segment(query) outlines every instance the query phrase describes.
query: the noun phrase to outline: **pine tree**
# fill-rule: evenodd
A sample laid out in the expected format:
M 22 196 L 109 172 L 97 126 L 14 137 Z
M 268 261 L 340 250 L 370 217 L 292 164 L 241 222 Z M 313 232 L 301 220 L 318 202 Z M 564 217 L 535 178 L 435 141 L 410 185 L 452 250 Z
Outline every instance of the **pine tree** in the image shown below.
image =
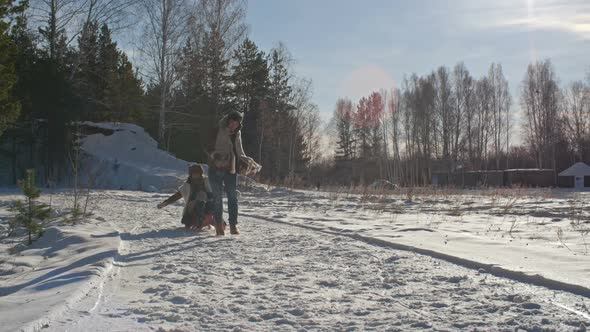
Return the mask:
M 272 105 L 277 112 L 283 112 L 289 109 L 293 93 L 293 90 L 290 83 L 290 76 L 288 66 L 288 58 L 285 49 L 281 47 L 272 50 L 269 61 L 270 63 L 270 99 Z
M 104 109 L 101 104 L 101 90 L 99 75 L 99 68 L 97 63 L 98 55 L 98 49 L 97 45 L 98 37 L 98 26 L 96 22 L 86 22 L 78 39 L 78 56 L 79 62 L 74 79 L 77 93 L 82 102 L 83 108 L 80 115 L 82 119 L 100 121 L 105 119 L 101 113 Z
M 229 94 L 230 90 L 229 83 L 229 59 L 224 56 L 225 43 L 223 39 L 219 38 L 214 32 L 205 33 L 202 52 L 202 56 L 205 70 L 205 87 L 214 112 L 218 115 L 224 115 L 230 108 Z
M 14 98 L 19 100 L 22 106 L 19 122 L 35 123 L 37 119 L 41 119 L 45 130 L 31 131 L 31 140 L 44 147 L 46 153 L 35 157 L 36 163 L 45 166 L 44 180 L 57 180 L 65 174 L 68 144 L 69 140 L 67 132 L 67 127 L 81 108 L 78 97 L 74 94 L 75 90 L 71 82 L 68 78 L 73 65 L 58 62 L 57 58 L 53 60 L 46 51 L 38 48 L 39 40 L 34 33 L 28 29 L 26 17 L 23 15 L 18 17 L 12 28 L 11 37 L 17 45 L 18 53 L 16 64 L 16 70 L 18 78 L 13 90 Z
M 270 76 L 269 113 L 265 115 L 265 122 L 263 126 L 267 127 L 266 142 L 272 142 L 272 145 L 268 144 L 265 146 L 266 150 L 264 154 L 268 158 L 262 164 L 271 166 L 263 168 L 263 171 L 270 171 L 269 177 L 282 178 L 285 174 L 287 169 L 286 165 L 289 157 L 288 149 L 284 137 L 286 132 L 297 129 L 289 125 L 289 111 L 293 109 L 291 103 L 293 96 L 293 91 L 290 80 L 288 51 L 281 44 L 279 47 L 272 49 L 269 58 Z
M 97 121 L 139 121 L 141 117 L 141 112 L 144 107 L 144 94 L 141 80 L 134 71 L 133 67 L 125 54 L 117 48 L 117 44 L 112 40 L 110 28 L 105 24 L 101 26 L 99 32 L 98 25 L 94 22 L 89 22 L 85 26 L 79 39 L 78 59 L 80 63 L 75 76 L 75 81 L 79 98 L 83 105 L 81 119 Z
M 179 84 L 174 94 L 175 110 L 167 115 L 167 136 L 170 150 L 177 156 L 186 160 L 198 160 L 203 161 L 207 160 L 206 152 L 207 140 L 215 126 L 218 117 L 207 87 L 207 68 L 202 41 L 191 39 L 186 42 L 182 50 L 180 60 L 176 70 L 179 75 Z M 193 144 L 185 144 L 189 141 Z
M 97 51 L 96 70 L 97 92 L 97 113 L 101 121 L 110 121 L 129 122 L 138 121 L 141 116 L 141 112 L 144 107 L 142 82 L 135 72 L 131 63 L 125 53 L 119 50 L 116 43 L 112 40 L 110 28 L 105 24 L 101 27 L 96 46 Z
M 110 30 L 106 24 L 101 27 L 96 46 L 97 52 L 97 56 L 96 65 L 97 69 L 96 73 L 98 106 L 97 111 L 101 120 L 113 120 L 114 117 L 121 119 L 121 114 L 115 109 L 118 103 L 117 97 L 122 92 L 118 90 L 119 86 L 118 82 L 118 64 L 120 55 L 117 49 L 117 45 L 112 40 Z
M 12 90 L 17 80 L 16 65 L 18 50 L 16 45 L 9 35 L 11 23 L 11 18 L 15 15 L 25 10 L 25 3 L 21 2 L 17 5 L 14 0 L 0 1 L 0 137 L 9 123 L 17 120 L 20 110 L 20 103 L 13 98 Z
M 352 160 L 355 156 L 355 141 L 354 120 L 356 117 L 352 103 L 349 99 L 338 99 L 334 116 L 338 140 L 337 143 L 336 158 L 340 160 Z
M 233 73 L 231 77 L 232 85 L 232 97 L 240 112 L 247 113 L 251 110 L 255 110 L 261 101 L 268 96 L 269 84 L 269 70 L 267 61 L 264 52 L 259 50 L 255 43 L 248 38 L 234 51 L 234 57 L 236 62 L 232 68 Z
M 245 150 L 248 155 L 255 155 L 258 150 L 259 142 L 259 138 L 257 134 L 262 130 L 259 127 L 264 125 L 261 114 L 264 110 L 262 106 L 269 95 L 269 73 L 268 62 L 263 51 L 260 51 L 254 42 L 247 38 L 234 52 L 234 57 L 236 62 L 232 68 L 233 73 L 231 77 L 232 87 L 232 99 L 238 110 L 244 113 L 244 129 L 242 133 L 243 144 Z
M 115 76 L 115 81 L 112 87 L 107 91 L 110 91 L 112 100 L 111 100 L 113 119 L 122 122 L 131 122 L 135 123 L 141 120 L 144 116 L 145 104 L 143 87 L 143 83 L 134 70 L 132 65 L 125 53 L 119 51 L 117 69 Z
M 50 207 L 43 203 L 37 201 L 42 191 L 35 187 L 35 169 L 28 169 L 26 179 L 19 180 L 18 184 L 24 196 L 26 197 L 24 201 L 16 201 L 11 210 L 17 214 L 12 221 L 12 228 L 20 226 L 24 227 L 28 233 L 28 245 L 32 244 L 33 233 L 39 237 L 43 234 L 43 221 L 49 218 L 51 210 Z
M 36 46 L 34 34 L 28 30 L 27 23 L 27 19 L 25 15 L 21 15 L 17 19 L 12 28 L 11 34 L 11 38 L 14 42 L 18 51 L 15 68 L 18 79 L 13 88 L 12 93 L 15 99 L 19 100 L 21 106 L 20 119 L 29 120 L 31 109 L 31 91 L 29 82 L 33 79 L 35 64 L 39 58 L 39 52 Z

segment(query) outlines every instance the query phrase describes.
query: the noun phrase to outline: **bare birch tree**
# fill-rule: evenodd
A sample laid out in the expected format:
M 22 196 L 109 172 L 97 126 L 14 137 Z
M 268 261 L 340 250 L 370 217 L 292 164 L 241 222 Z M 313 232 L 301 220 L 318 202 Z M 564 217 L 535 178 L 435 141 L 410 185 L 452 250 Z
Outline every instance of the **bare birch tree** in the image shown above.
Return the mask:
M 33 0 L 30 5 L 30 16 L 35 24 L 39 25 L 39 31 L 46 44 L 46 48 L 50 59 L 54 60 L 61 57 L 64 50 L 70 43 L 76 39 L 78 33 L 72 33 L 67 37 L 67 30 L 78 23 L 77 21 L 84 12 L 87 0 Z
M 564 91 L 564 113 L 566 134 L 574 150 L 575 156 L 578 160 L 586 160 L 588 149 L 588 145 L 590 142 L 590 89 L 581 81 L 577 81 L 570 84 Z
M 558 135 L 560 115 L 560 107 L 559 102 L 560 96 L 560 92 L 554 70 L 550 60 L 529 64 L 521 87 L 520 102 L 526 123 L 524 127 L 527 140 L 535 156 L 538 168 L 555 167 L 555 147 Z
M 451 172 L 451 155 L 452 147 L 453 125 L 453 108 L 455 96 L 452 90 L 450 74 L 446 67 L 441 66 L 434 74 L 434 86 L 436 94 L 435 105 L 435 109 L 437 116 L 437 121 L 436 129 L 437 133 L 441 138 L 440 142 L 442 145 L 442 155 L 440 155 L 447 165 L 447 170 Z M 439 156 L 437 148 L 439 144 L 435 137 L 435 156 Z
M 452 121 L 452 160 L 456 163 L 459 159 L 460 150 L 464 150 L 466 149 L 459 144 L 464 144 L 467 139 L 467 150 L 470 151 L 471 135 L 471 126 L 470 109 L 472 105 L 473 93 L 473 79 L 463 62 L 456 64 L 453 70 L 453 88 L 455 97 L 454 102 Z
M 511 98 L 509 93 L 508 82 L 504 76 L 503 73 L 501 64 L 492 63 L 492 64 L 489 70 L 488 76 L 492 91 L 490 104 L 492 121 L 491 123 L 492 145 L 495 157 L 496 169 L 500 169 L 500 160 L 504 139 L 508 140 L 508 132 L 509 134 L 508 121 L 510 114 Z
M 120 31 L 132 25 L 134 22 L 132 13 L 133 9 L 139 0 L 31 0 L 29 14 L 35 24 L 39 26 L 39 30 L 46 44 L 50 59 L 56 59 L 59 55 L 61 43 L 61 48 L 69 46 L 80 35 L 87 24 L 92 23 L 100 26 L 107 24 L 112 32 Z
M 146 15 L 142 43 L 138 48 L 146 63 L 146 75 L 159 91 L 159 99 L 158 112 L 159 116 L 158 127 L 158 142 L 161 148 L 166 148 L 166 113 L 172 109 L 172 90 L 178 79 L 176 69 L 180 62 L 181 49 L 186 41 L 188 28 L 190 8 L 187 0 L 142 0 L 142 7 Z

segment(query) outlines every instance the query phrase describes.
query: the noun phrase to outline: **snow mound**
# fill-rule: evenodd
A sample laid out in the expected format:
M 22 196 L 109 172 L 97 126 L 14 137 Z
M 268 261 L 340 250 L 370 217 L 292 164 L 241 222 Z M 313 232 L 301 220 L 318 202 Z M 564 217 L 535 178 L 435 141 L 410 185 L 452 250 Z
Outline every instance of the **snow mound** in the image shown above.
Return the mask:
M 257 182 L 253 179 L 249 177 L 239 175 L 239 179 L 238 184 L 238 189 L 242 192 L 246 192 L 256 194 L 264 194 L 268 193 L 268 186 Z
M 141 127 L 133 124 L 121 123 L 101 123 L 83 122 L 83 132 L 90 133 L 81 140 L 81 147 L 85 154 L 81 175 L 94 188 L 109 189 L 137 190 L 154 192 L 176 188 L 185 177 L 189 162 L 177 158 L 165 151 L 159 149 L 156 141 Z

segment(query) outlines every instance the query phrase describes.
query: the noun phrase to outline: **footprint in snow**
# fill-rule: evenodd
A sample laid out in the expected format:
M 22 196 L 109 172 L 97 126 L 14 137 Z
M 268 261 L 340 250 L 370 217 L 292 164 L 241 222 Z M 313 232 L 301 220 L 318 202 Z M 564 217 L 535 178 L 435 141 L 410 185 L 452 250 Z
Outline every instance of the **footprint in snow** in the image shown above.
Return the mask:
M 300 309 L 295 309 L 293 310 L 288 311 L 291 315 L 299 317 L 299 316 L 303 316 L 305 312 Z
M 190 300 L 184 297 L 180 296 L 176 296 L 172 298 L 168 301 L 174 304 L 186 304 L 190 303 Z
M 294 326 L 298 324 L 290 320 L 286 319 L 282 318 L 284 319 L 279 319 L 275 321 L 275 324 L 278 325 L 289 325 Z
M 149 294 L 153 294 L 158 292 L 162 289 L 156 288 L 150 288 L 152 287 L 149 288 L 144 290 L 143 293 Z
M 333 281 L 320 281 L 319 284 L 320 286 L 334 288 L 334 287 L 338 287 L 340 285 L 337 282 Z
M 280 314 L 276 313 L 266 313 L 259 316 L 264 320 L 271 320 L 279 318 L 283 318 L 284 317 Z
M 526 302 L 522 304 L 521 307 L 525 309 L 530 310 L 540 309 L 542 307 L 539 304 L 530 302 Z

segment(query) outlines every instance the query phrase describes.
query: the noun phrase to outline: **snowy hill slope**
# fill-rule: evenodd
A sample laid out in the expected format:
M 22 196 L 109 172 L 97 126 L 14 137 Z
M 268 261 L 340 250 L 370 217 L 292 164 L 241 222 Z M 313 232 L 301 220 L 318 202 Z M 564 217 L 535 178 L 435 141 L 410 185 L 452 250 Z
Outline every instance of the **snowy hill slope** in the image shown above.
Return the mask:
M 86 136 L 82 139 L 81 146 L 86 155 L 83 162 L 81 175 L 86 181 L 90 180 L 93 188 L 153 191 L 168 190 L 177 187 L 185 176 L 188 162 L 177 158 L 162 150 L 158 149 L 157 142 L 142 128 L 133 124 L 98 123 L 84 122 L 85 131 L 97 132 Z

